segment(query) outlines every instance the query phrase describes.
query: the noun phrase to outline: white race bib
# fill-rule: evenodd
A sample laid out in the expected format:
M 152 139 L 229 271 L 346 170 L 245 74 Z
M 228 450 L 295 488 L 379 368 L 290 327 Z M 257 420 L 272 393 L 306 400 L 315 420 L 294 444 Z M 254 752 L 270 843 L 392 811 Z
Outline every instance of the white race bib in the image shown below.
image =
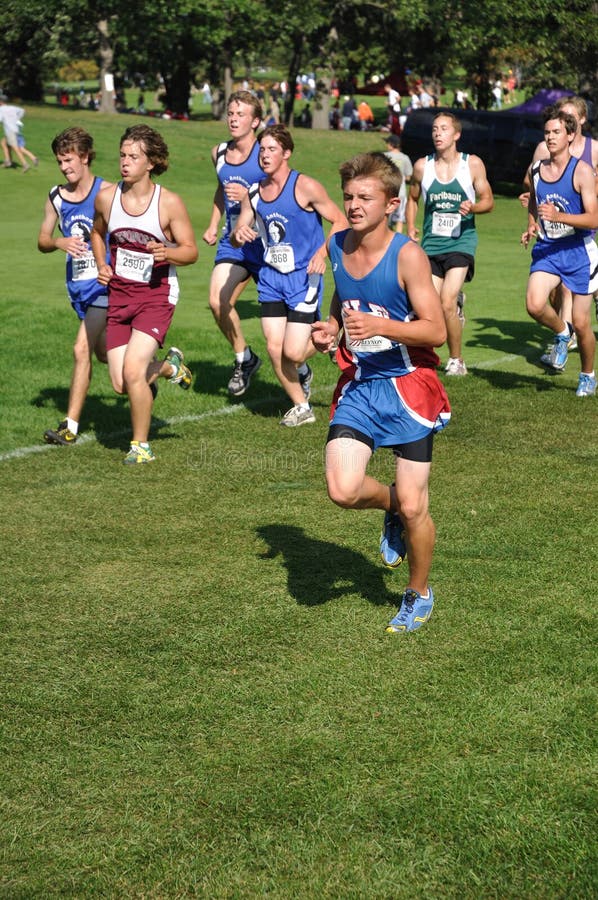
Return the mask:
M 295 270 L 295 263 L 293 247 L 288 244 L 276 244 L 278 245 L 268 247 L 264 256 L 264 261 L 278 271 L 285 275 Z
M 116 258 L 115 273 L 119 276 L 128 280 L 143 283 L 149 283 L 152 273 L 154 258 L 152 254 L 148 253 L 138 252 L 119 247 L 117 249 Z
M 76 282 L 97 279 L 97 268 L 94 256 L 91 251 L 86 251 L 82 256 L 76 257 L 72 257 L 72 279 Z
M 432 216 L 432 234 L 441 237 L 445 237 L 458 238 L 461 233 L 461 217 L 460 213 L 443 213 L 435 211 Z
M 358 353 L 376 353 L 392 349 L 393 345 L 392 341 L 386 337 L 378 336 L 374 336 L 369 338 L 358 341 L 346 341 L 349 349 Z
M 571 236 L 575 234 L 575 228 L 567 224 L 548 221 L 543 219 L 542 223 L 546 237 L 553 240 L 557 240 L 566 237 Z
M 376 353 L 392 349 L 394 345 L 391 340 L 383 336 L 377 335 L 361 340 L 349 340 L 347 333 L 347 347 L 352 351 L 359 353 Z M 367 313 L 370 315 L 375 315 L 375 313 Z

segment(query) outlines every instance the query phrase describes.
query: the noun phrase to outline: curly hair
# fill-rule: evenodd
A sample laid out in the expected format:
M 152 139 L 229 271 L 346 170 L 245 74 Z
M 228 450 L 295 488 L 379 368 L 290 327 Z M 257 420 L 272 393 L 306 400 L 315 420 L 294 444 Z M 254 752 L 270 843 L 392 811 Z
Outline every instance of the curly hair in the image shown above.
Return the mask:
M 574 134 L 577 130 L 577 122 L 574 116 L 568 113 L 566 113 L 556 104 L 544 108 L 542 115 L 544 124 L 545 124 L 549 121 L 557 119 L 562 122 L 568 135 Z
M 134 142 L 142 144 L 145 153 L 153 166 L 152 174 L 159 175 L 167 171 L 169 163 L 168 158 L 169 154 L 168 147 L 161 135 L 154 129 L 146 125 L 142 124 L 128 127 L 120 139 L 120 147 L 126 142 Z

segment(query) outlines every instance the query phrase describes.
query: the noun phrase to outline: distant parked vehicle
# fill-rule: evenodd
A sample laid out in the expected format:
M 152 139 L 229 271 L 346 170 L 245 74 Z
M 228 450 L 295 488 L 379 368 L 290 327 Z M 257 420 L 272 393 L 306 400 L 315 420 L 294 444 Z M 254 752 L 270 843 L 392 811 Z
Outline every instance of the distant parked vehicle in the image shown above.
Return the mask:
M 527 115 L 509 111 L 497 112 L 468 109 L 436 108 L 413 110 L 407 117 L 401 136 L 402 149 L 412 161 L 434 152 L 432 137 L 432 121 L 435 115 L 442 111 L 454 113 L 462 123 L 462 134 L 457 146 L 459 150 L 478 155 L 484 162 L 490 183 L 504 182 L 520 185 L 529 166 L 537 144 L 544 139 L 542 116 L 537 114 Z

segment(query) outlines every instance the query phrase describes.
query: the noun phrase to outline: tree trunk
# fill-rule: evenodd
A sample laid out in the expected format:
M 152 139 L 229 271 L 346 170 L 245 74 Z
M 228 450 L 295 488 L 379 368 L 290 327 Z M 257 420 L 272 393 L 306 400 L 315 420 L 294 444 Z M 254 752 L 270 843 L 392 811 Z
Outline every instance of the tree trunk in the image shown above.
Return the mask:
M 327 73 L 318 77 L 316 81 L 316 93 L 313 104 L 313 114 L 312 125 L 313 129 L 326 130 L 330 129 L 330 96 L 331 76 Z
M 178 66 L 169 75 L 163 74 L 166 91 L 166 109 L 177 115 L 188 115 L 189 111 L 189 98 L 191 78 L 188 64 L 185 60 L 181 60 Z
M 284 105 L 283 116 L 284 123 L 290 127 L 293 127 L 294 117 L 294 104 L 297 82 L 302 60 L 305 37 L 304 33 L 295 35 L 293 43 L 293 50 L 288 70 L 288 74 L 287 93 Z
M 109 34 L 109 24 L 107 19 L 102 19 L 97 24 L 99 35 L 100 77 L 101 98 L 99 111 L 105 113 L 111 113 L 115 112 L 114 83 L 112 71 L 111 73 L 114 53 Z
M 316 74 L 316 87 L 312 125 L 313 129 L 326 130 L 330 128 L 330 102 L 332 78 L 334 74 L 334 61 L 338 40 L 338 35 L 334 25 L 329 31 L 326 43 L 321 49 L 322 69 L 322 74 Z

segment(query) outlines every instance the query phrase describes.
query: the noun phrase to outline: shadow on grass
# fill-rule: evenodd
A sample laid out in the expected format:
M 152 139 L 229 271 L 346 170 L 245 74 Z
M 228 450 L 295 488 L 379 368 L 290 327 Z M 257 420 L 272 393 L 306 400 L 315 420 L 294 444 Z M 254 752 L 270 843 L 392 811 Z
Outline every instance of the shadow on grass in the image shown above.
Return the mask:
M 483 318 L 474 320 L 475 336 L 467 340 L 467 346 L 487 348 L 506 355 L 518 356 L 540 374 L 525 375 L 484 366 L 477 368 L 472 365 L 471 373 L 492 383 L 496 387 L 507 389 L 524 386 L 536 387 L 538 391 L 557 389 L 570 390 L 570 385 L 559 384 L 558 378 L 562 373 L 544 366 L 540 361 L 540 356 L 551 343 L 552 333 L 547 329 L 530 322 L 511 321 Z M 579 359 L 575 353 L 572 360 Z
M 487 348 L 505 354 L 520 356 L 531 364 L 543 369 L 539 361 L 539 357 L 550 341 L 551 335 L 550 331 L 537 325 L 531 321 L 516 321 L 474 317 L 472 323 L 475 330 L 474 336 L 467 339 L 467 346 Z
M 252 379 L 249 387 L 243 395 L 236 397 L 229 394 L 227 386 L 233 371 L 232 363 L 223 365 L 210 360 L 198 360 L 186 357 L 186 361 L 194 376 L 190 392 L 221 397 L 224 402 L 232 406 L 244 404 L 248 413 L 256 417 L 280 419 L 293 404 L 273 375 L 268 357 L 262 356 L 262 366 Z M 324 406 L 329 407 L 328 398 Z
M 193 374 L 193 380 L 190 391 L 197 394 L 206 394 L 212 396 L 220 396 L 230 404 L 243 403 L 254 400 L 260 402 L 272 397 L 274 391 L 280 394 L 280 400 L 281 408 L 287 409 L 290 404 L 277 381 L 274 385 L 271 380 L 266 380 L 262 377 L 271 373 L 269 359 L 262 356 L 262 364 L 258 372 L 252 377 L 249 388 L 242 396 L 235 397 L 228 393 L 228 383 L 233 373 L 234 361 L 232 357 L 229 362 L 222 364 L 209 359 L 199 359 L 186 355 L 185 362 Z
M 470 375 L 488 383 L 493 387 L 504 390 L 509 390 L 528 387 L 540 392 L 556 390 L 571 392 L 571 385 L 559 380 L 560 373 L 551 371 L 539 366 L 544 375 L 525 375 L 514 372 L 508 372 L 496 369 L 488 369 L 472 367 L 469 371 Z
M 108 400 L 100 396 L 90 394 L 86 399 L 81 424 L 81 433 L 94 432 L 97 442 L 108 449 L 127 449 L 131 436 L 131 427 L 130 410 L 127 397 L 115 394 Z M 52 409 L 54 418 L 49 417 L 47 427 L 54 427 L 64 416 L 68 404 L 69 392 L 66 387 L 45 387 L 31 402 L 34 407 Z M 152 416 L 150 435 L 152 440 L 170 439 L 176 436 L 175 433 L 160 431 L 169 427 L 169 423 L 157 416 Z
M 281 554 L 288 573 L 288 591 L 299 605 L 316 606 L 344 596 L 350 593 L 358 593 L 367 601 L 377 606 L 396 606 L 399 591 L 390 593 L 385 585 L 383 564 L 376 565 L 360 553 L 331 542 L 318 540 L 307 536 L 301 528 L 282 523 L 258 527 L 255 533 L 268 544 L 269 550 L 261 556 L 265 559 L 274 559 Z

